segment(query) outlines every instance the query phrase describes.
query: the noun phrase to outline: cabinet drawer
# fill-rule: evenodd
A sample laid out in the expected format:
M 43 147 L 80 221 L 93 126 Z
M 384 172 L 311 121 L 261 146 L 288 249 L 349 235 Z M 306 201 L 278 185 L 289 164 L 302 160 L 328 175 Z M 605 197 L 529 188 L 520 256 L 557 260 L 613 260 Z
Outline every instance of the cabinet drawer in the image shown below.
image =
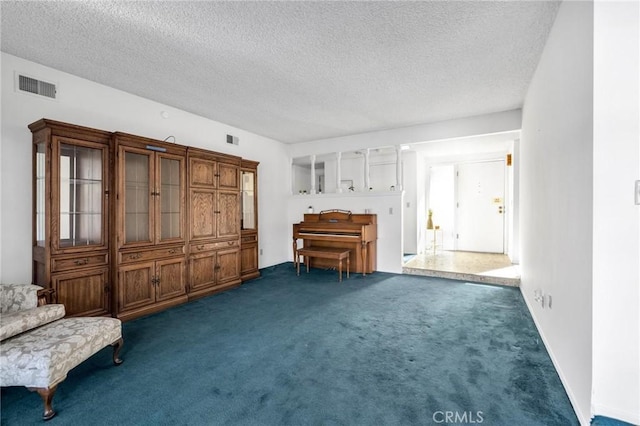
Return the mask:
M 64 271 L 82 267 L 102 266 L 108 264 L 108 253 L 103 253 L 101 254 L 93 254 L 85 256 L 62 257 L 60 258 L 56 257 L 52 258 L 51 262 L 52 272 Z
M 153 260 L 175 256 L 183 255 L 185 253 L 184 246 L 176 246 L 172 247 L 166 247 L 161 249 L 147 250 L 140 250 L 121 252 L 119 254 L 119 263 L 123 264 Z
M 211 243 L 195 244 L 191 245 L 191 253 L 196 253 L 229 248 L 234 247 L 238 247 L 239 245 L 237 240 L 230 241 L 218 242 Z
M 252 234 L 250 235 L 243 235 L 241 239 L 242 243 L 247 243 L 256 242 L 257 240 L 257 236 L 256 234 Z

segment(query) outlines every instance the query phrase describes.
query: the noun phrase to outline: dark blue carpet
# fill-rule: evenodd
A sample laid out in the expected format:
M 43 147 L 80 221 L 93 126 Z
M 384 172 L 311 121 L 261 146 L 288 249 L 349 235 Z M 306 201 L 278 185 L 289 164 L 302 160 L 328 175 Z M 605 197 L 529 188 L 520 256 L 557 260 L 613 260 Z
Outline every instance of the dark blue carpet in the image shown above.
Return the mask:
M 630 423 L 607 417 L 601 416 L 595 416 L 591 421 L 591 425 L 594 426 L 635 426 Z
M 110 363 L 111 349 L 103 350 L 72 371 L 59 387 L 53 404 L 59 414 L 47 425 L 192 425 L 207 424 L 236 425 L 414 425 L 479 423 L 490 425 L 573 425 L 578 423 L 562 385 L 535 328 L 518 289 L 466 283 L 441 279 L 376 272 L 366 277 L 354 275 L 338 284 L 336 272 L 316 269 L 297 278 L 291 262 L 262 270 L 262 277 L 232 290 L 124 324 L 123 364 L 117 368 Z M 23 388 L 2 388 L 2 424 L 42 424 L 40 396 Z

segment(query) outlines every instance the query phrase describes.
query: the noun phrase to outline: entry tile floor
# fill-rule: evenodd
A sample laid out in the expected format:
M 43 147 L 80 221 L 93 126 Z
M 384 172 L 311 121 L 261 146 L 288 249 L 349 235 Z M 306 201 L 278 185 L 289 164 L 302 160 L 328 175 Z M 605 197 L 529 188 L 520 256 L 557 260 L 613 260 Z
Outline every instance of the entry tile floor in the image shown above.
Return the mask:
M 511 263 L 507 255 L 501 254 L 454 251 L 437 251 L 439 252 L 405 257 L 406 261 L 403 266 L 403 273 L 413 275 L 420 275 L 455 279 L 475 282 L 513 286 L 520 286 L 520 275 L 519 266 Z

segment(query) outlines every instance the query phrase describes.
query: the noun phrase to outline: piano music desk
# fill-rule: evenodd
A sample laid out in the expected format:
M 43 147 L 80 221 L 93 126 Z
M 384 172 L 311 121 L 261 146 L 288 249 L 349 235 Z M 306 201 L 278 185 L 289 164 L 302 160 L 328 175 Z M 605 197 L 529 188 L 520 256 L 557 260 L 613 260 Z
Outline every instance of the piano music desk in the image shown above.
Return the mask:
M 296 254 L 296 263 L 297 275 L 300 275 L 300 256 L 306 258 L 304 262 L 306 265 L 307 273 L 309 273 L 309 266 L 310 262 L 309 259 L 313 257 L 329 259 L 334 259 L 338 261 L 339 281 L 342 282 L 343 259 L 346 259 L 346 268 L 347 278 L 349 278 L 350 262 L 349 255 L 351 250 L 346 250 L 343 248 L 321 247 L 312 247 L 308 248 L 297 249 Z

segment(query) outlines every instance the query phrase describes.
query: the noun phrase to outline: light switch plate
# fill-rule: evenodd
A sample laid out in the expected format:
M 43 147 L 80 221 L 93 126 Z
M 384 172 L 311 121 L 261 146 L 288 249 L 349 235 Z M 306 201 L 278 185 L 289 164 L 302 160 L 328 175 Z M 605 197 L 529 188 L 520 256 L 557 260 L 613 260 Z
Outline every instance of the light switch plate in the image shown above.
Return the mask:
M 635 183 L 635 203 L 636 205 L 640 205 L 640 180 L 636 180 Z

